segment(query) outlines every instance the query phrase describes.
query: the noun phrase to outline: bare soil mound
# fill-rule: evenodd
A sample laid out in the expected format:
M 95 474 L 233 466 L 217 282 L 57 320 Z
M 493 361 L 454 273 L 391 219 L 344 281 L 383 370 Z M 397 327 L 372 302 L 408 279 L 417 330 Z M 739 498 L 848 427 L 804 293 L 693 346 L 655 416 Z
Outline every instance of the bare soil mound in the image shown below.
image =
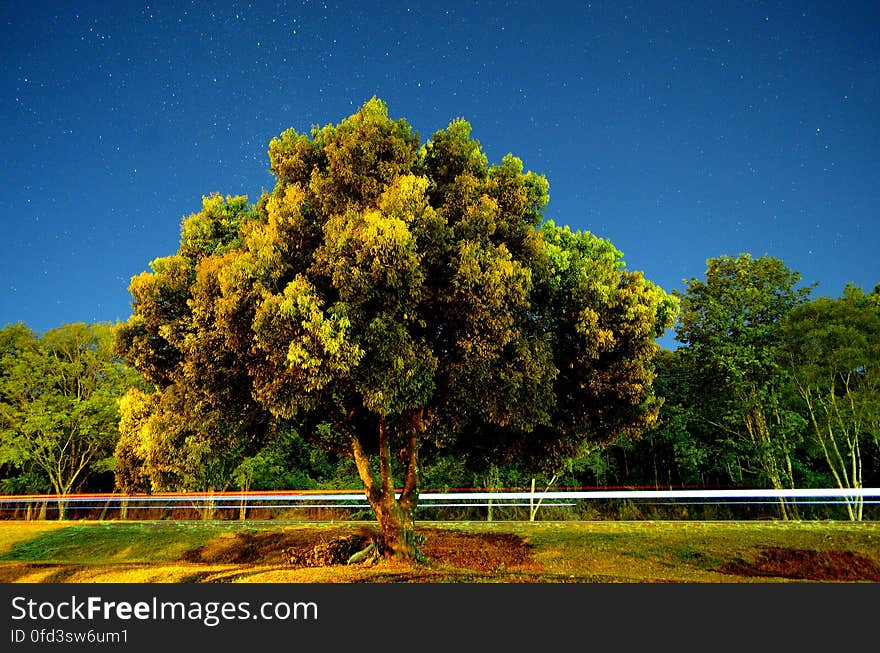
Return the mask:
M 440 529 L 425 530 L 426 540 L 423 550 L 430 560 L 479 571 L 488 572 L 525 566 L 533 562 L 530 545 L 517 535 L 504 533 L 494 534 L 490 533 L 478 534 L 445 531 Z
M 301 530 L 261 533 L 250 533 L 244 532 L 222 536 L 204 546 L 185 552 L 182 557 L 184 561 L 204 563 L 254 564 L 285 564 L 289 562 L 290 551 L 311 549 L 325 544 L 329 541 L 346 536 L 350 532 L 346 529 L 305 529 Z
M 716 569 L 723 573 L 752 577 L 777 577 L 803 580 L 844 582 L 859 581 L 880 582 L 880 565 L 869 558 L 849 551 L 828 550 L 821 551 L 775 547 L 765 547 L 753 562 L 738 560 L 727 563 Z
M 372 534 L 367 528 L 353 533 L 349 528 L 314 530 L 307 529 L 272 533 L 237 533 L 218 538 L 204 546 L 187 551 L 182 557 L 187 562 L 246 564 L 281 564 L 296 567 L 316 567 L 346 564 L 352 555 L 364 549 L 371 542 Z M 530 545 L 514 534 L 480 534 L 464 533 L 441 529 L 421 529 L 417 531 L 427 539 L 421 549 L 432 563 L 486 572 L 525 567 L 533 564 Z

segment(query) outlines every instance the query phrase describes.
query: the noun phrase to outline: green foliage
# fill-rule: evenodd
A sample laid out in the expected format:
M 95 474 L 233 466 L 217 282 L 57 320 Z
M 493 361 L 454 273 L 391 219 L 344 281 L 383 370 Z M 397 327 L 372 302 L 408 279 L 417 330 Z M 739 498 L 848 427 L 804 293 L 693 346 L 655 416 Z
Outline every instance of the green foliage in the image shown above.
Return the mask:
M 820 449 L 828 470 L 840 488 L 862 487 L 866 469 L 871 472 L 870 460 L 880 445 L 880 303 L 875 292 L 867 295 L 860 289 L 851 285 L 845 288 L 842 297 L 836 299 L 821 297 L 792 311 L 785 324 L 786 345 L 784 357 L 801 411 L 809 419 L 811 439 Z M 861 519 L 861 501 L 857 501 L 850 507 L 852 519 Z
M 678 339 L 684 343 L 683 356 L 696 391 L 690 405 L 699 419 L 714 430 L 712 447 L 727 454 L 731 480 L 740 481 L 748 477 L 776 488 L 795 487 L 796 453 L 804 423 L 802 418 L 784 402 L 786 374 L 780 363 L 780 352 L 785 340 L 782 325 L 789 313 L 805 301 L 811 289 L 798 287 L 800 275 L 787 268 L 781 260 L 770 257 L 753 258 L 747 254 L 708 260 L 706 280 L 691 279 L 681 296 L 681 310 L 677 331 Z M 784 517 L 790 516 L 783 503 L 781 509 Z
M 771 382 L 779 367 L 777 353 L 782 337 L 779 325 L 788 313 L 806 300 L 812 288 L 798 288 L 800 274 L 787 268 L 781 260 L 770 257 L 753 258 L 746 253 L 735 257 L 723 257 L 708 260 L 705 280 L 689 279 L 685 293 L 680 293 L 681 307 L 677 337 L 687 348 L 699 365 L 716 376 L 721 383 L 736 386 L 747 384 L 762 386 Z
M 88 325 L 77 323 L 51 330 L 39 337 L 22 324 L 8 326 L 0 331 L 0 464 L 4 468 L 7 487 L 37 492 L 51 487 L 56 494 L 65 495 L 83 484 L 90 475 L 113 467 L 112 453 L 118 436 L 118 398 L 137 382 L 137 375 L 113 354 L 112 326 L 104 324 Z
M 318 487 L 319 481 L 332 477 L 335 471 L 330 457 L 321 449 L 308 445 L 294 429 L 281 433 L 256 454 L 244 458 L 233 473 L 235 484 L 240 490 L 279 490 L 291 488 L 304 489 L 313 489 Z
M 225 266 L 242 247 L 242 234 L 254 231 L 258 215 L 245 197 L 204 197 L 202 210 L 182 221 L 180 250 L 174 255 L 153 260 L 150 271 L 132 278 L 133 316 L 116 330 L 116 349 L 155 386 L 151 391 L 132 389 L 121 403 L 120 438 L 117 447 L 117 484 L 124 490 L 206 489 L 227 487 L 241 459 L 258 451 L 273 435 L 276 427 L 252 396 L 252 385 L 247 368 L 248 352 L 243 343 L 247 342 L 252 310 L 224 291 L 241 283 Z
M 602 456 L 614 458 L 606 481 L 621 484 L 688 485 L 765 484 L 770 482 L 789 487 L 857 487 L 876 484 L 880 469 L 877 361 L 880 357 L 880 294 L 848 286 L 840 298 L 821 297 L 806 302 L 808 289 L 795 289 L 800 277 L 776 261 L 743 256 L 710 262 L 706 281 L 691 280 L 692 293 L 681 295 L 683 308 L 680 335 L 685 337 L 686 346 L 657 356 L 656 392 L 665 399 L 657 425 L 638 442 L 617 441 Z M 860 517 L 861 503 L 853 499 L 847 507 L 853 520 Z
M 876 293 L 866 294 L 858 287 L 848 284 L 840 298 L 820 297 L 792 312 L 786 324 L 786 350 L 790 364 L 805 382 L 842 382 L 848 377 L 860 387 L 874 390 L 880 374 L 880 306 Z

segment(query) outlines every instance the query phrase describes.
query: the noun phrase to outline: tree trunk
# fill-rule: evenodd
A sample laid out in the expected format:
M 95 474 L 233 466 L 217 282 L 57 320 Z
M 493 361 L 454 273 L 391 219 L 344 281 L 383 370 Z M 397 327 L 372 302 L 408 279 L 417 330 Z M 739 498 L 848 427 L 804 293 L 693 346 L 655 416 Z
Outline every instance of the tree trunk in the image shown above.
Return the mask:
M 789 481 L 788 485 L 793 486 L 793 479 L 787 478 L 784 470 L 780 470 L 779 462 L 771 449 L 772 437 L 770 427 L 759 401 L 756 397 L 751 397 L 753 405 L 751 409 L 743 415 L 745 425 L 749 438 L 756 449 L 758 462 L 774 490 L 784 490 L 786 486 L 785 480 Z M 787 521 L 796 517 L 796 505 L 794 501 L 789 502 L 783 497 L 778 497 L 777 502 L 782 520 Z
M 246 478 L 248 479 L 242 484 L 241 492 L 242 496 L 240 501 L 239 514 L 239 521 L 245 521 L 247 517 L 248 504 L 247 497 L 250 487 L 250 478 Z
M 837 404 L 835 384 L 833 380 L 824 395 L 820 388 L 798 382 L 799 392 L 807 407 L 814 435 L 823 452 L 828 468 L 840 489 L 863 488 L 862 465 L 859 443 L 859 425 L 852 429 L 843 418 Z M 861 521 L 863 516 L 863 498 L 856 496 L 845 496 L 843 499 L 850 521 Z M 845 385 L 846 394 L 850 400 L 850 414 L 855 415 L 855 410 L 847 381 Z
M 394 487 L 391 469 L 390 438 L 385 418 L 379 420 L 379 479 L 375 477 L 368 457 L 357 437 L 352 435 L 352 453 L 364 487 L 365 494 L 374 512 L 381 531 L 381 540 L 378 544 L 378 548 L 385 559 L 421 561 L 427 560 L 419 549 L 420 540 L 415 532 L 415 511 L 418 499 L 417 433 L 424 429 L 420 410 L 412 418 L 404 449 L 400 454 L 404 469 L 404 486 L 398 497 Z
M 58 521 L 64 521 L 67 517 L 67 496 L 69 493 L 69 488 L 65 487 L 58 483 L 53 483 L 53 488 L 56 495 L 56 501 L 58 508 Z
M 490 492 L 496 490 L 500 483 L 500 479 L 498 469 L 495 465 L 491 465 L 486 480 L 486 484 Z M 489 498 L 487 505 L 487 521 L 492 522 L 494 518 L 494 503 L 492 498 Z
M 387 559 L 406 560 L 417 561 L 422 559 L 422 555 L 418 548 L 418 542 L 415 531 L 414 511 L 403 505 L 391 494 L 383 496 L 377 504 L 372 504 L 382 534 L 381 545 L 382 555 Z
M 537 512 L 540 507 L 543 500 L 552 485 L 556 482 L 558 475 L 554 474 L 545 489 L 537 503 L 537 505 L 533 505 L 534 501 L 535 487 L 535 478 L 532 478 L 531 487 L 529 521 L 534 523 Z

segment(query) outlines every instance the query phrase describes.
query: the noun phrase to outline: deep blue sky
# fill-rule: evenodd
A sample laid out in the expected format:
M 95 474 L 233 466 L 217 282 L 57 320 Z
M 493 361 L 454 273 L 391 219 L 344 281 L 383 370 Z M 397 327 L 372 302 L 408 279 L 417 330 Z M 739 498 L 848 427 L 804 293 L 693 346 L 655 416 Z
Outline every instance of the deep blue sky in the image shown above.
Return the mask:
M 22 321 L 39 332 L 66 323 L 126 320 L 130 313 L 129 279 L 155 258 L 176 252 L 181 218 L 200 209 L 201 197 L 212 192 L 257 196 L 273 186 L 266 153 L 269 140 L 289 126 L 305 132 L 314 124 L 338 123 L 374 94 L 387 102 L 392 117 L 405 117 L 424 139 L 456 117 L 468 119 L 492 163 L 511 151 L 551 182 L 548 218 L 610 239 L 624 253 L 627 263 L 668 290 L 684 288 L 683 279 L 704 275 L 706 258 L 743 252 L 779 257 L 822 294 L 837 296 L 848 281 L 869 289 L 880 281 L 880 29 L 880 2 L 450 3 L 333 2 L 79 3 L 0 1 L 0 22 L 3 26 L 0 197 L 4 241 L 0 267 L 0 325 Z

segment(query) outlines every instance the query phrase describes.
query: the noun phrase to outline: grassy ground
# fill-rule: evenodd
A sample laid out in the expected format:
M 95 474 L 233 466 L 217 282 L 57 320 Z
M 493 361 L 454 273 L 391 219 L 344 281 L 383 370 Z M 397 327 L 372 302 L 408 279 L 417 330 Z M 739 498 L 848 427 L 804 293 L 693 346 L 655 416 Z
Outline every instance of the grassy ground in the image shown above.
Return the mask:
M 880 523 L 802 522 L 511 522 L 433 523 L 423 525 L 436 552 L 428 566 L 387 563 L 365 566 L 290 567 L 283 549 L 303 543 L 325 542 L 363 527 L 346 522 L 299 524 L 271 522 L 162 522 L 0 522 L 0 582 L 75 582 L 98 583 L 127 582 L 331 582 L 637 582 L 772 582 L 799 580 L 875 581 L 880 579 Z M 518 556 L 508 556 L 508 542 L 524 541 Z

